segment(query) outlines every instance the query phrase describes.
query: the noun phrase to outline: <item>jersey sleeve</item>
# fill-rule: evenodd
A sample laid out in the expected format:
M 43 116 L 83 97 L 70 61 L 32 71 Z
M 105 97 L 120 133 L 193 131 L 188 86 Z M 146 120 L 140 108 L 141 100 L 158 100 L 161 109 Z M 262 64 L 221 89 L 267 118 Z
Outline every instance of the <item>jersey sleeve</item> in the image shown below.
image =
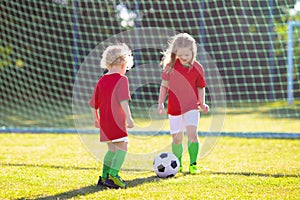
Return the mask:
M 127 77 L 126 76 L 122 76 L 119 81 L 118 86 L 118 92 L 117 97 L 118 95 L 118 101 L 120 102 L 126 100 L 131 100 L 131 98 L 129 88 L 129 82 Z
M 198 74 L 197 80 L 196 82 L 196 86 L 202 88 L 206 87 L 205 73 L 203 68 L 201 64 L 197 62 L 196 63 L 196 67 Z
M 206 82 L 203 76 L 199 75 L 196 82 L 196 86 L 202 88 L 206 87 Z
M 101 96 L 100 93 L 99 87 L 98 84 L 97 84 L 94 89 L 94 91 L 91 97 L 89 104 L 92 108 L 98 109 L 100 106 L 100 101 L 99 97 Z

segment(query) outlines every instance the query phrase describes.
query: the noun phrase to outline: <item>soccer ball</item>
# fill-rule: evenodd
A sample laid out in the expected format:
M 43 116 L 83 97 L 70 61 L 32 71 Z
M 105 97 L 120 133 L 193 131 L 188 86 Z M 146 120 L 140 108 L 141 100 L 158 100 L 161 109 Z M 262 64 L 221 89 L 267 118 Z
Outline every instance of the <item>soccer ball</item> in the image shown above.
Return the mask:
M 154 171 L 158 177 L 162 178 L 166 178 L 175 176 L 179 169 L 180 164 L 178 158 L 172 153 L 168 152 L 164 152 L 160 154 L 154 159 L 153 167 Z

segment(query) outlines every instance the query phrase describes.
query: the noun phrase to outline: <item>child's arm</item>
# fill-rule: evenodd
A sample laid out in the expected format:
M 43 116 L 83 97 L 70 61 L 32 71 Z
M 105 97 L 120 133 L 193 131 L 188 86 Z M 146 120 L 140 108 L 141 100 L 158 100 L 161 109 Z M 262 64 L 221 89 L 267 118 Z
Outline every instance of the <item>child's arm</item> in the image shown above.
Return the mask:
M 203 110 L 204 114 L 207 114 L 209 111 L 209 107 L 205 102 L 205 88 L 200 88 L 198 87 L 197 89 L 198 93 L 199 107 Z
M 132 118 L 131 113 L 128 102 L 129 101 L 125 100 L 121 102 L 121 106 L 126 116 L 127 126 L 129 128 L 133 128 L 134 126 L 134 122 Z
M 168 85 L 168 81 L 164 80 L 162 80 L 160 88 L 160 90 L 158 102 L 158 112 L 159 114 L 163 114 L 164 112 L 164 102 L 166 98 Z
M 95 112 L 93 112 L 94 118 L 94 124 L 96 128 L 100 128 L 100 121 L 99 112 L 98 111 L 100 110 L 97 109 L 92 110 Z

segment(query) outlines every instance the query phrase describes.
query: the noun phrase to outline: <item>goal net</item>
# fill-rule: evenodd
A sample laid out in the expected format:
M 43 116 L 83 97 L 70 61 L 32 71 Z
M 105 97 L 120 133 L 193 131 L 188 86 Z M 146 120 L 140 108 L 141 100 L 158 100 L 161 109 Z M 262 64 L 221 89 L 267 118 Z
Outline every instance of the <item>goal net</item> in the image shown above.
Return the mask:
M 160 118 L 155 113 L 159 90 L 161 69 L 159 63 L 164 49 L 170 36 L 180 32 L 187 32 L 196 39 L 198 46 L 197 60 L 204 65 L 208 84 L 206 99 L 212 110 L 210 116 L 222 113 L 237 117 L 251 114 L 251 118 L 259 116 L 260 120 L 265 118 L 278 119 L 288 118 L 297 120 L 300 116 L 300 76 L 299 72 L 300 60 L 300 27 L 294 26 L 292 80 L 293 88 L 292 93 L 294 98 L 292 104 L 287 103 L 288 84 L 287 57 L 287 25 L 289 20 L 300 20 L 300 13 L 294 8 L 295 0 L 276 1 L 272 0 L 237 0 L 225 1 L 213 0 L 161 1 L 151 0 L 122 1 L 112 0 L 107 1 L 73 0 L 29 0 L 21 1 L 1 0 L 0 5 L 0 125 L 3 130 L 12 129 L 58 129 L 62 131 L 75 128 L 74 121 L 80 121 L 80 128 L 94 126 L 88 102 L 95 84 L 103 72 L 99 66 L 101 53 L 105 47 L 114 42 L 126 42 L 133 50 L 135 65 L 127 74 L 129 78 L 132 97 L 131 107 L 134 118 L 140 123 L 151 114 L 153 118 Z M 242 130 L 233 126 L 231 131 Z

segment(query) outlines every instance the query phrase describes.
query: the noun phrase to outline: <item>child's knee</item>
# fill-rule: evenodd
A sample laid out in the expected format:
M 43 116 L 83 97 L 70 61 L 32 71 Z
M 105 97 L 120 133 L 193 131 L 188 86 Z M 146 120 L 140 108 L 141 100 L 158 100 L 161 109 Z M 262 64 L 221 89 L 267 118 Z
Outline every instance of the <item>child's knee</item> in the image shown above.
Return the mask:
M 180 132 L 176 134 L 172 134 L 173 142 L 175 144 L 181 144 L 183 140 L 183 134 L 184 133 Z

